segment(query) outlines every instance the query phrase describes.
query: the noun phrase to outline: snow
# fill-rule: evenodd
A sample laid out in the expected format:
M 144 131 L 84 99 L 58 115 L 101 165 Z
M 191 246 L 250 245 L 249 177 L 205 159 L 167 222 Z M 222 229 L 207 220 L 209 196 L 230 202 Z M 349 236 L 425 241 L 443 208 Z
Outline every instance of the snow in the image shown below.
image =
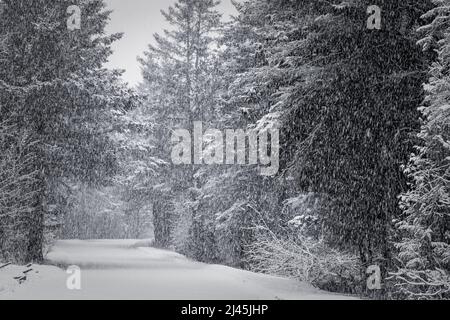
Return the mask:
M 19 275 L 28 268 L 19 266 L 8 266 L 0 270 L 0 299 L 24 299 L 28 300 L 41 299 L 47 300 L 56 299 L 69 300 L 86 299 L 90 300 L 95 299 L 103 300 L 108 299 L 149 299 L 160 300 L 165 299 L 188 300 L 226 300 L 323 299 L 329 300 L 342 299 L 351 299 L 351 297 L 335 295 L 317 290 L 306 284 L 288 279 L 258 274 L 222 266 L 204 264 L 192 261 L 183 256 L 173 252 L 146 247 L 147 242 L 132 240 L 101 240 L 89 241 L 69 240 L 71 241 L 58 241 L 46 258 L 50 265 L 32 266 L 33 271 L 29 273 L 26 281 L 20 285 L 13 278 Z M 69 276 L 64 269 L 71 265 L 75 265 L 81 268 L 81 290 L 68 290 L 65 284 Z

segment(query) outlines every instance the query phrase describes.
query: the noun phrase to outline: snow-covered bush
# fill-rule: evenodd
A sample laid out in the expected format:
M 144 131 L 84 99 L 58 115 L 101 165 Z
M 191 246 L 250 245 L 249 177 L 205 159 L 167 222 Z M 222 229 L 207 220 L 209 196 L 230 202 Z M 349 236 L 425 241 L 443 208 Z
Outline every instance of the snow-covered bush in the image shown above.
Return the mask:
M 281 238 L 265 228 L 259 226 L 257 241 L 247 247 L 248 260 L 252 271 L 293 278 L 309 283 L 321 289 L 335 292 L 352 293 L 361 292 L 360 284 L 361 284 L 359 260 L 357 256 L 349 253 L 345 253 L 331 248 L 322 241 L 301 236 L 285 237 Z
M 246 248 L 248 261 L 253 271 L 294 278 L 311 284 L 322 289 L 336 292 L 353 293 L 361 292 L 360 264 L 357 255 L 330 246 L 331 237 L 326 232 L 326 223 L 325 219 L 327 207 L 324 197 L 314 193 L 303 193 L 283 201 L 282 214 L 285 220 L 285 225 L 282 231 L 273 231 L 264 221 L 258 226 L 253 229 L 257 239 Z

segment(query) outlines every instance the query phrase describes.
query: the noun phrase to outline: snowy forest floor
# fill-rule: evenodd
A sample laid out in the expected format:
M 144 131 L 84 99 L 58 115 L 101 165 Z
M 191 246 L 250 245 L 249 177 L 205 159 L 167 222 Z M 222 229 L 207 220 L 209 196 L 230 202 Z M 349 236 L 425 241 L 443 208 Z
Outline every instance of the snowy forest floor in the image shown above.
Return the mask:
M 10 265 L 0 270 L 0 299 L 122 299 L 201 299 L 212 300 L 219 299 L 256 300 L 293 299 L 297 300 L 314 299 L 351 299 L 352 297 L 336 295 L 317 290 L 306 284 L 292 280 L 259 274 L 217 265 L 208 265 L 192 261 L 177 253 L 146 247 L 144 242 L 133 240 L 101 240 L 85 241 L 74 240 L 70 241 L 59 241 L 46 256 L 49 265 L 27 267 Z M 69 276 L 64 269 L 71 265 L 77 265 L 81 270 L 81 290 L 69 290 L 66 285 Z M 21 285 L 13 278 L 32 268 L 27 274 L 27 278 Z

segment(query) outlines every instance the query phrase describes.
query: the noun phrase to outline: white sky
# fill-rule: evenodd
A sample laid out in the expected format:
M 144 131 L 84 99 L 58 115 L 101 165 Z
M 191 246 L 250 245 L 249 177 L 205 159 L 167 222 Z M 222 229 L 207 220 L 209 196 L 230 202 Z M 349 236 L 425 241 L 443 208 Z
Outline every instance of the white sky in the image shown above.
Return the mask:
M 115 10 L 111 15 L 110 24 L 107 29 L 107 33 L 124 32 L 124 37 L 120 41 L 115 43 L 113 47 L 114 53 L 111 57 L 107 67 L 125 69 L 124 80 L 134 86 L 142 80 L 141 72 L 137 57 L 141 55 L 147 48 L 148 44 L 152 42 L 154 33 L 161 33 L 168 25 L 160 12 L 161 9 L 166 10 L 169 6 L 174 4 L 177 0 L 106 0 L 109 9 Z M 230 0 L 222 0 L 219 10 L 223 12 L 225 18 L 236 12 Z

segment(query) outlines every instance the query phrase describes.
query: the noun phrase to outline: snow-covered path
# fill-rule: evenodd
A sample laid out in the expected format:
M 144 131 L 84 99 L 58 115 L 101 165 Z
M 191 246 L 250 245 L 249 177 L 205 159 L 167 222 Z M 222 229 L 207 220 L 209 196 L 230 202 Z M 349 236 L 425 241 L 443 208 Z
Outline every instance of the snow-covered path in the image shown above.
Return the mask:
M 346 297 L 325 293 L 296 281 L 253 273 L 217 265 L 208 265 L 191 261 L 183 256 L 172 252 L 139 246 L 144 245 L 135 240 L 99 240 L 97 241 L 59 241 L 47 256 L 49 262 L 64 268 L 70 265 L 76 265 L 81 268 L 81 290 L 70 290 L 65 286 L 69 275 L 63 270 L 53 266 L 33 266 L 33 271 L 28 273 L 27 281 L 20 285 L 12 278 L 26 269 L 25 267 L 10 266 L 0 270 L 0 299 L 181 299 L 232 299 L 236 300 L 283 299 L 346 299 Z

